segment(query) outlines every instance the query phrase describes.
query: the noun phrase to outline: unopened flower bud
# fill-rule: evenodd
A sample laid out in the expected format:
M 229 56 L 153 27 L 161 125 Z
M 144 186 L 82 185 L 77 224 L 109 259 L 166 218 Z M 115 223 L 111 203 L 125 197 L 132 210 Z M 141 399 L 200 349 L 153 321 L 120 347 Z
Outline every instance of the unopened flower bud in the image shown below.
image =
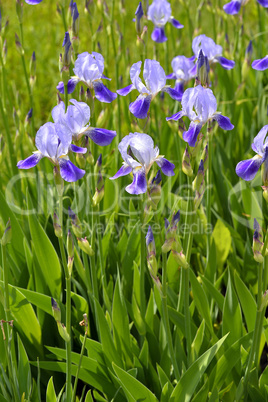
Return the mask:
M 20 24 L 22 24 L 23 20 L 23 4 L 20 0 L 16 0 L 16 13 Z
M 94 252 L 91 246 L 86 238 L 86 237 L 84 238 L 79 238 L 77 239 L 79 248 L 83 251 L 90 256 L 93 256 L 94 254 Z
M 263 237 L 261 228 L 259 224 L 255 218 L 254 220 L 254 225 L 253 244 L 253 248 L 252 246 L 253 252 L 253 257 L 257 262 L 262 263 L 263 261 L 263 257 L 262 252 L 264 243 L 263 242 Z
M 7 52 L 7 40 L 5 39 L 3 44 L 2 51 L 2 56 L 4 66 L 6 64 Z M 1 29 L 0 31 L 1 33 Z
M 55 299 L 53 298 L 51 298 L 51 302 L 52 308 L 53 316 L 55 320 L 60 322 L 61 320 L 61 312 L 59 307 Z
M 68 213 L 71 220 L 71 223 L 73 231 L 76 237 L 80 238 L 82 236 L 83 232 L 82 225 L 78 217 L 70 207 L 68 209 Z
M 153 277 L 156 277 L 157 273 L 157 263 L 155 255 L 156 257 L 155 243 L 153 234 L 151 226 L 150 227 L 149 225 L 148 230 L 146 237 L 147 254 L 147 258 L 148 268 L 150 272 L 151 272 Z
M 23 51 L 21 43 L 19 38 L 17 34 L 15 32 L 15 42 L 17 50 L 21 56 L 22 54 L 23 56 Z
M 54 211 L 53 218 L 53 224 L 54 230 L 56 237 L 61 238 L 62 238 L 62 228 L 60 224 L 59 219 L 56 213 Z
M 135 13 L 136 19 L 135 18 L 136 26 L 136 30 L 138 35 L 140 35 L 142 31 L 141 23 L 141 19 L 143 15 L 144 15 L 142 5 L 140 1 L 139 4 L 137 8 Z
M 260 309 L 260 311 L 261 311 L 268 306 L 268 291 L 266 290 L 263 295 L 262 298 Z
M 175 250 L 179 252 L 182 250 L 182 249 L 179 238 L 177 236 L 176 231 L 177 233 L 178 224 L 180 220 L 180 210 L 178 210 L 177 213 L 174 213 L 172 219 L 171 224 L 166 218 L 165 221 L 165 231 L 166 229 L 165 237 L 165 241 L 163 245 L 162 246 L 162 252 L 166 253 L 170 251 L 171 250 Z
M 97 177 L 97 182 L 96 189 L 95 193 L 93 197 L 93 205 L 94 207 L 100 203 L 104 196 L 104 182 L 103 177 L 101 173 L 101 172 L 100 168 Z M 97 166 L 97 163 L 96 164 Z
M 175 260 L 178 264 L 180 266 L 185 269 L 189 267 L 189 265 L 187 261 L 186 262 L 186 258 L 182 251 L 180 252 L 178 252 L 174 250 L 172 250 L 172 254 Z
M 195 192 L 194 204 L 195 210 L 197 210 L 203 198 L 204 193 L 205 189 L 205 185 L 204 176 L 205 176 L 204 169 L 204 164 L 202 159 L 201 159 L 197 175 L 193 183 L 193 189 Z
M 204 168 L 205 173 L 208 167 L 208 145 L 206 145 L 203 151 L 201 156 L 201 160 L 203 160 Z
M 159 169 L 156 175 L 152 180 L 149 186 L 149 191 L 148 204 L 147 202 L 148 207 L 152 207 L 153 211 L 157 209 L 157 206 L 161 198 L 161 185 L 162 179 L 161 172 Z
M 30 63 L 30 85 L 32 89 L 34 85 L 36 80 L 36 59 L 35 52 L 33 52 Z
M 267 203 L 268 203 L 268 186 L 262 186 L 263 192 L 263 196 Z
M 11 242 L 12 234 L 11 224 L 10 217 L 6 225 L 4 233 L 1 240 L 1 244 L 4 246 L 9 243 Z
M 67 240 L 67 251 L 68 257 L 73 258 L 74 256 L 74 244 L 72 235 L 70 230 L 68 231 Z
M 193 170 L 191 166 L 191 162 L 189 152 L 188 153 L 188 148 L 186 147 L 183 157 L 182 162 L 182 169 L 185 174 L 190 177 L 193 175 Z
M 197 78 L 198 84 L 200 84 L 204 87 L 209 87 L 209 73 L 210 69 L 209 62 L 207 56 L 205 56 L 201 48 L 198 55 L 197 64 Z
M 58 321 L 57 322 L 58 329 L 60 336 L 65 340 L 63 341 L 68 342 L 70 341 L 70 337 L 64 324 Z

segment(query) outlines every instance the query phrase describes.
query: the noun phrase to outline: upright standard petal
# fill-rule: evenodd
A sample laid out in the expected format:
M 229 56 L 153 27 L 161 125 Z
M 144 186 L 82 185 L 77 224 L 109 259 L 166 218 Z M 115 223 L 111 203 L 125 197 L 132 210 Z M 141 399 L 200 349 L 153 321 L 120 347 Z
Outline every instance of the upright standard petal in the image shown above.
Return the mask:
M 94 81 L 93 85 L 95 93 L 96 98 L 100 101 L 106 103 L 110 103 L 117 98 L 117 94 L 112 92 L 100 81 Z
M 188 131 L 187 131 L 183 133 L 183 137 L 184 141 L 188 143 L 190 147 L 194 147 L 196 143 L 197 139 L 202 127 L 202 124 L 196 124 L 192 122 L 191 122 L 189 127 Z
M 216 120 L 220 127 L 223 129 L 228 131 L 233 129 L 234 127 L 235 126 L 231 123 L 229 118 L 220 114 L 221 113 L 217 113 L 213 115 L 213 120 Z
M 39 161 L 43 158 L 43 156 L 39 151 L 35 152 L 29 157 L 24 160 L 22 160 L 17 163 L 17 167 L 20 169 L 29 169 L 37 165 Z
M 60 160 L 59 158 L 60 174 L 61 176 L 65 181 L 70 182 L 74 182 L 80 179 L 84 176 L 85 172 L 85 171 L 75 166 L 69 159 L 61 158 Z
M 92 141 L 98 145 L 103 146 L 109 145 L 112 141 L 113 139 L 116 135 L 116 131 L 106 130 L 108 129 L 94 128 L 89 128 L 85 133 Z
M 149 90 L 151 94 L 156 94 L 160 91 L 162 90 L 166 83 L 166 76 L 164 70 L 161 66 L 159 62 L 155 60 L 146 59 L 144 63 L 144 66 L 143 75 L 146 85 Z
M 256 70 L 263 71 L 267 69 L 268 67 L 268 56 L 266 56 L 262 59 L 258 59 L 252 62 L 252 68 Z
M 253 141 L 252 148 L 258 155 L 263 156 L 265 151 L 264 146 L 266 145 L 264 141 L 268 131 L 268 125 L 265 125 L 259 132 Z
M 167 176 L 173 176 L 175 175 L 174 171 L 175 165 L 163 157 L 158 157 L 156 160 L 157 165 L 161 168 L 162 172 Z
M 238 13 L 240 11 L 241 5 L 241 1 L 240 1 L 235 0 L 228 3 L 223 6 L 223 10 L 228 14 L 230 15 L 234 15 Z
M 157 27 L 155 26 L 151 35 L 151 39 L 156 42 L 158 43 L 162 43 L 166 41 L 167 41 L 167 36 L 166 38 L 164 27 Z
M 41 126 L 37 132 L 35 140 L 35 144 L 37 148 L 43 155 L 43 156 L 48 157 L 53 159 L 57 157 L 58 155 L 59 138 L 56 132 L 56 124 L 54 123 L 49 122 Z M 68 150 L 70 144 L 68 144 L 67 148 L 67 152 Z
M 136 117 L 140 119 L 143 119 L 147 117 L 147 115 L 150 105 L 151 100 L 151 96 L 149 95 L 150 96 L 139 95 L 137 99 L 134 102 L 130 103 L 129 108 L 130 112 Z
M 146 193 L 147 187 L 147 185 L 145 173 L 144 169 L 140 169 L 133 172 L 133 182 L 129 185 L 126 187 L 126 191 L 131 194 L 139 195 L 140 194 Z
M 256 156 L 250 159 L 239 162 L 236 167 L 236 174 L 243 179 L 247 181 L 250 181 L 254 179 L 258 170 L 262 164 L 264 160 L 260 157 L 257 154 Z

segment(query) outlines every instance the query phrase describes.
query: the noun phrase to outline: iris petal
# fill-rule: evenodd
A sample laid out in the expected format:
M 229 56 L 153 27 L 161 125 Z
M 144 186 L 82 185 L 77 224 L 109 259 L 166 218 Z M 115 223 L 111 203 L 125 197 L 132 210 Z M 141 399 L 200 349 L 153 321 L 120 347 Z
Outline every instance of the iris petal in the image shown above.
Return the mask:
M 144 169 L 140 169 L 133 174 L 133 182 L 129 185 L 126 187 L 126 191 L 131 194 L 135 194 L 136 195 L 145 193 L 147 189 L 147 185 L 145 173 Z
M 61 158 L 63 159 L 59 159 L 60 172 L 61 176 L 65 181 L 70 182 L 74 182 L 80 179 L 84 176 L 85 172 L 85 171 L 79 168 L 73 164 L 70 160 Z
M 134 116 L 140 119 L 143 119 L 147 117 L 147 115 L 150 105 L 151 100 L 151 96 L 147 96 L 139 95 L 137 99 L 129 105 L 129 109 L 132 114 L 134 114 Z
M 262 157 L 261 159 L 258 155 L 250 159 L 239 162 L 236 167 L 236 174 L 243 179 L 247 181 L 253 180 L 258 170 L 262 164 L 264 160 Z

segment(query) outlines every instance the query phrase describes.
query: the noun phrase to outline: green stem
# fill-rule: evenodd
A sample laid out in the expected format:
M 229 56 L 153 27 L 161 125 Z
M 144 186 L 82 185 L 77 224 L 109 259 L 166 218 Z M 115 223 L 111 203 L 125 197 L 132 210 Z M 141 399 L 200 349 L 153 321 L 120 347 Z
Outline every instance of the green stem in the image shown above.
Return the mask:
M 144 320 L 145 316 L 145 306 L 146 308 L 145 301 L 145 265 L 146 247 L 146 243 L 144 229 L 143 224 L 144 226 L 144 210 L 145 204 L 143 196 L 140 202 L 140 221 L 141 225 L 140 230 L 140 299 L 141 307 L 140 305 L 141 315 Z
M 87 330 L 85 333 L 83 342 L 81 350 L 80 357 L 77 369 L 74 386 L 73 390 L 72 401 L 73 402 L 75 402 L 76 398 L 76 392 L 78 381 L 79 374 L 82 362 L 82 361 L 84 354 L 86 342 L 87 336 Z
M 63 6 L 61 6 L 62 18 L 63 23 L 65 32 L 69 31 L 68 30 L 66 19 L 65 12 L 65 7 Z
M 207 246 L 206 256 L 207 260 L 206 267 L 207 269 L 209 262 L 210 252 L 211 232 L 210 234 L 211 216 L 211 187 L 212 165 L 212 161 L 211 132 L 211 128 L 210 123 L 207 123 L 207 137 L 208 155 L 208 159 L 207 180 L 207 188 L 206 192 L 207 194 L 206 203 L 207 225 Z M 209 279 L 214 280 L 214 277 Z
M 62 262 L 64 270 L 66 285 L 66 330 L 69 335 L 70 339 L 66 344 L 66 402 L 71 401 L 72 387 L 71 382 L 72 378 L 71 369 L 71 314 L 71 277 L 68 268 L 65 249 L 64 248 L 63 237 L 59 237 L 59 244 L 61 255 Z M 63 204 L 62 193 L 59 197 L 59 219 L 61 228 L 63 228 Z
M 167 303 L 167 255 L 166 253 L 162 253 L 162 310 L 164 326 L 167 338 L 167 340 L 170 356 L 174 369 L 176 380 L 178 381 L 180 377 L 180 373 L 178 367 L 174 350 L 171 332 L 169 322 Z
M 4 288 L 5 292 L 4 293 L 4 307 L 5 311 L 6 321 L 10 321 L 11 319 L 10 307 L 9 302 L 9 298 L 8 279 L 8 271 L 6 261 L 6 245 L 3 245 L 2 243 L 2 262 L 4 277 Z M 9 326 L 8 328 L 8 340 L 9 338 Z

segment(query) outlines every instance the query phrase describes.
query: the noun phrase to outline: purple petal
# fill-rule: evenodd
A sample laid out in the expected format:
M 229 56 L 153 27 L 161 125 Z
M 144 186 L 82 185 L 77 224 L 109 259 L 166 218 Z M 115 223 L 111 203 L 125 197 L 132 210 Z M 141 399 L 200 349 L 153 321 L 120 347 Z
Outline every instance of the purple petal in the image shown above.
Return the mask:
M 103 73 L 101 77 L 103 79 L 105 79 L 111 81 L 111 78 L 106 77 Z
M 177 121 L 182 118 L 185 114 L 183 111 L 179 111 L 181 112 L 175 113 L 175 114 L 171 116 L 166 118 L 167 121 L 172 120 Z
M 237 14 L 240 10 L 241 6 L 241 2 L 239 1 L 234 0 L 224 5 L 223 8 L 226 13 L 232 15 Z
M 197 64 L 195 64 L 189 71 L 189 75 L 193 77 L 197 75 Z M 194 55 L 193 57 L 195 57 Z
M 110 180 L 113 180 L 118 178 L 119 177 L 127 175 L 131 173 L 132 169 L 130 166 L 124 165 L 123 165 L 113 177 L 110 177 Z
M 68 94 L 69 94 L 73 93 L 78 82 L 78 79 L 74 78 L 72 78 L 68 81 L 67 86 Z M 63 81 L 61 81 L 56 88 L 60 93 L 64 94 L 64 85 Z
M 149 225 L 146 237 L 146 246 L 148 247 L 150 243 L 153 243 L 154 245 L 154 238 L 151 226 Z
M 262 6 L 266 8 L 268 7 L 268 1 L 266 0 L 257 0 L 258 3 Z
M 146 193 L 147 188 L 147 184 L 146 180 L 145 171 L 142 169 L 140 169 L 133 174 L 133 182 L 129 185 L 126 187 L 126 191 L 131 194 L 137 194 L 135 195 Z
M 239 162 L 236 167 L 236 174 L 243 179 L 247 181 L 253 180 L 258 170 L 262 164 L 264 160 L 258 156 L 254 156 L 256 157 L 250 159 Z
M 228 131 L 233 129 L 234 127 L 235 126 L 231 123 L 229 118 L 224 116 L 220 114 L 216 114 L 213 116 L 213 120 L 216 120 L 220 127 L 223 129 Z
M 128 95 L 134 88 L 135 90 L 135 86 L 132 84 L 124 88 L 120 89 L 116 91 L 119 95 L 124 96 Z
M 181 101 L 182 96 L 181 95 L 181 94 L 174 89 L 170 87 L 166 87 L 162 88 L 162 90 L 163 91 L 169 94 L 169 96 L 173 99 L 177 101 Z
M 184 91 L 184 81 L 178 81 L 177 83 L 176 81 L 175 87 L 174 89 L 178 92 L 181 98 L 179 101 L 181 101 Z
M 175 173 L 174 172 L 175 165 L 174 164 L 170 162 L 166 159 L 162 157 L 158 158 L 156 160 L 157 165 L 161 168 L 162 172 L 167 176 L 174 176 Z
M 161 43 L 167 41 L 167 37 L 165 35 L 164 27 L 154 27 L 154 29 L 151 35 L 151 39 L 156 42 Z
M 197 124 L 191 123 L 189 127 L 188 131 L 187 131 L 183 133 L 183 140 L 189 144 L 189 146 L 194 147 L 196 143 L 198 135 L 199 134 L 202 127 L 202 125 L 201 124 Z
M 221 56 L 217 56 L 219 57 L 215 57 L 224 69 L 228 70 L 232 69 L 235 65 L 235 62 L 231 60 L 229 60 Z
M 99 81 L 95 81 L 93 84 L 96 98 L 101 102 L 108 103 L 110 103 L 117 98 L 117 94 L 110 91 L 103 83 Z
M 139 95 L 137 99 L 134 102 L 130 103 L 129 108 L 130 112 L 136 117 L 140 119 L 143 119 L 147 117 L 147 115 L 150 105 L 151 100 L 151 96 L 149 96 Z
M 266 56 L 262 59 L 258 59 L 252 62 L 252 68 L 256 70 L 262 71 L 267 69 L 268 67 L 268 56 Z
M 85 171 L 75 166 L 70 160 L 61 158 L 63 159 L 59 159 L 60 170 L 60 174 L 63 179 L 68 182 L 74 182 L 80 179 L 84 176 L 85 172 Z
M 184 25 L 182 25 L 179 21 L 172 17 L 171 17 L 169 21 L 175 28 L 180 29 L 184 27 Z
M 75 153 L 79 153 L 84 154 L 87 152 L 87 148 L 80 147 L 73 144 L 71 144 L 69 149 L 71 149 L 69 150 Z
M 39 152 L 35 152 L 29 157 L 24 160 L 22 160 L 17 163 L 17 167 L 20 169 L 29 169 L 37 165 L 39 161 L 43 158 L 43 155 Z
M 108 129 L 94 128 L 89 128 L 89 129 L 86 133 L 92 141 L 98 145 L 102 146 L 106 146 L 110 144 L 115 136 L 116 136 L 116 131 L 106 130 Z
M 43 1 L 41 0 L 25 0 L 26 3 L 31 5 L 35 5 L 40 3 Z
M 175 73 L 170 73 L 172 74 L 168 74 L 166 77 L 166 79 L 176 79 L 176 77 Z

